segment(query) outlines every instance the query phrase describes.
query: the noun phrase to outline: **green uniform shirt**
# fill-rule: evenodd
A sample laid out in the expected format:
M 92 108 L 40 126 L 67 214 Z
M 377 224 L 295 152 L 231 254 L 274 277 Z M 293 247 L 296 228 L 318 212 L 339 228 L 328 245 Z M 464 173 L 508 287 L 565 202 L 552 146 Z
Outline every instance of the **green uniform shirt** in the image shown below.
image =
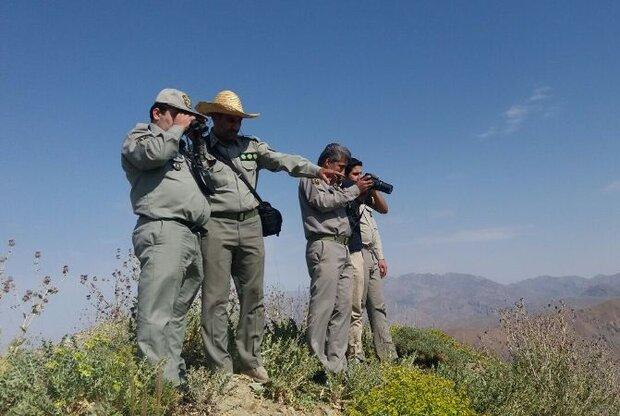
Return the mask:
M 179 141 L 183 134 L 183 129 L 176 125 L 165 131 L 153 123 L 149 124 L 139 123 L 134 129 L 129 132 L 123 144 L 121 154 L 122 166 L 131 185 L 130 197 L 133 209 L 136 214 L 155 219 L 180 219 L 204 226 L 207 222 L 210 215 L 210 207 L 208 201 L 199 188 L 189 168 L 184 156 L 179 153 Z
M 218 149 L 221 155 L 231 160 L 233 164 L 256 189 L 259 170 L 263 168 L 274 172 L 284 170 L 294 177 L 317 177 L 320 168 L 301 156 L 291 155 L 274 151 L 265 143 L 253 137 L 239 136 L 235 141 L 222 143 L 212 132 L 208 138 L 211 148 Z M 205 171 L 213 193 L 208 199 L 213 212 L 243 212 L 258 207 L 258 202 L 245 184 L 229 166 L 215 159 L 215 157 L 207 152 L 206 157 L 208 162 Z
M 299 184 L 299 200 L 304 231 L 306 238 L 313 234 L 324 234 L 350 237 L 352 231 L 346 209 L 348 203 L 352 201 L 359 196 L 360 192 L 359 188 L 355 185 L 344 189 L 337 185 L 331 185 L 320 179 L 314 179 L 302 178 Z

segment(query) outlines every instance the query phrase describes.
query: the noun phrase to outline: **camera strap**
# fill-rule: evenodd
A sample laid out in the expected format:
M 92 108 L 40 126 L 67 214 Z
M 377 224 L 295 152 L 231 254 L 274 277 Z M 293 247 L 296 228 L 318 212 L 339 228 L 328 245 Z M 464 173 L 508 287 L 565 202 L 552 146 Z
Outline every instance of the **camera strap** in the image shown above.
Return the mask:
M 205 141 L 208 149 L 213 155 L 217 160 L 225 164 L 232 169 L 232 170 L 244 183 L 259 203 L 262 203 L 263 201 L 255 189 L 249 182 L 242 173 L 236 168 L 231 160 L 223 155 L 217 148 L 211 145 L 208 138 Z
M 203 172 L 199 161 L 196 157 L 194 152 L 188 148 L 189 144 L 182 140 L 179 144 L 180 144 L 179 153 L 184 156 L 184 158 L 188 166 L 190 171 L 203 195 L 206 197 L 212 196 L 213 194 L 203 175 Z

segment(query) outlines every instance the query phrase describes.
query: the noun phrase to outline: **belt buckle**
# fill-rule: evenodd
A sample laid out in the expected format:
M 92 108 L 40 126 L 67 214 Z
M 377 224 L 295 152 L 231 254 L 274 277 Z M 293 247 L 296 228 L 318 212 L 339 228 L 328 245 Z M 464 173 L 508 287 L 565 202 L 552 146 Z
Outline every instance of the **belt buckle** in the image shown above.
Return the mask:
M 240 212 L 237 217 L 238 221 L 242 222 L 245 221 L 246 212 Z

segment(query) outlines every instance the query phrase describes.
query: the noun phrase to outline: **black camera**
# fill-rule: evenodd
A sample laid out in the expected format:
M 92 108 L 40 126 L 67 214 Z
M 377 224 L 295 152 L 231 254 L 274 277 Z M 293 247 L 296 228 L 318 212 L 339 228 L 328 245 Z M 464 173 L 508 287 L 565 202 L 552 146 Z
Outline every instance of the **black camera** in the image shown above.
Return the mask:
M 373 183 L 372 188 L 370 189 L 374 189 L 376 190 L 387 194 L 391 194 L 393 190 L 393 185 L 390 184 L 381 180 L 375 175 L 370 173 L 366 173 L 363 177 L 372 179 Z

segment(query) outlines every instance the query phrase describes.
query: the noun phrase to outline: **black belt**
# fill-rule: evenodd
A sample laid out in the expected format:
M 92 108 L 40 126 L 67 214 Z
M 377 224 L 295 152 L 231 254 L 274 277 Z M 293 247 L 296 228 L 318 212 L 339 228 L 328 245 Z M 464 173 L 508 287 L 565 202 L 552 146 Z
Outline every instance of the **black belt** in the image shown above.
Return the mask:
M 258 209 L 257 208 L 242 212 L 212 212 L 211 215 L 212 218 L 223 218 L 237 221 L 242 222 L 246 220 L 254 217 L 258 215 Z
M 197 233 L 202 234 L 206 232 L 202 225 L 199 225 L 195 223 L 186 220 L 178 219 L 163 219 L 177 222 L 185 226 L 193 233 Z
M 346 236 L 339 235 L 319 234 L 310 234 L 307 238 L 308 241 L 327 240 L 334 241 L 344 245 L 348 245 L 350 238 Z
M 202 225 L 197 224 L 183 219 L 171 218 L 161 218 L 155 219 L 141 215 L 139 218 L 144 221 L 173 221 L 185 226 L 193 233 L 197 233 L 201 235 L 205 234 L 206 232 Z

